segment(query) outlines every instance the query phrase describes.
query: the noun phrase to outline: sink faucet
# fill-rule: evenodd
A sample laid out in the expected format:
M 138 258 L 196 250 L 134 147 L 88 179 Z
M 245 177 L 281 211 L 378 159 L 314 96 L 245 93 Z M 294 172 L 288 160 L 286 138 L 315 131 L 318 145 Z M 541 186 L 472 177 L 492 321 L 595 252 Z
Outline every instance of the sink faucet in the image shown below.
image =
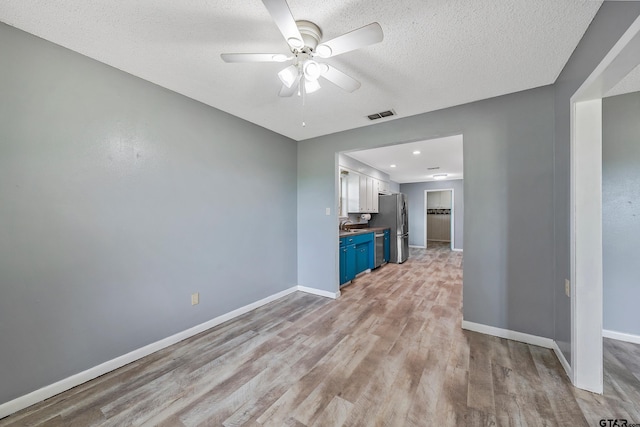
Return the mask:
M 347 224 L 353 224 L 351 220 L 349 219 L 347 219 L 342 221 L 341 220 L 339 228 L 342 230 L 346 231 L 347 230 L 346 228 Z

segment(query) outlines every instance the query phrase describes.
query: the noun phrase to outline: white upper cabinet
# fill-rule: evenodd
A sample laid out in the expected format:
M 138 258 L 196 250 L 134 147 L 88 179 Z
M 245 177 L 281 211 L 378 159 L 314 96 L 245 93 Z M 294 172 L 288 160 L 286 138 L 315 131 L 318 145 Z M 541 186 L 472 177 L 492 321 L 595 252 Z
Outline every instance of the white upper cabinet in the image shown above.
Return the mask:
M 386 194 L 390 194 L 390 183 L 387 181 L 378 181 L 379 186 L 378 187 L 378 193 Z
M 451 197 L 452 193 L 451 191 L 445 191 L 440 193 L 441 194 L 441 198 L 440 202 L 441 208 L 447 209 L 451 209 L 452 203 Z
M 367 212 L 372 213 L 378 213 L 378 180 L 370 177 L 366 177 L 367 185 Z
M 377 179 L 351 172 L 350 171 L 348 181 L 348 213 L 378 213 L 378 190 L 379 184 Z
M 361 192 L 360 185 L 360 176 L 351 172 L 348 176 L 348 213 L 361 213 L 361 201 L 360 196 Z
M 436 192 L 427 192 L 427 209 L 451 209 L 451 191 L 440 191 Z

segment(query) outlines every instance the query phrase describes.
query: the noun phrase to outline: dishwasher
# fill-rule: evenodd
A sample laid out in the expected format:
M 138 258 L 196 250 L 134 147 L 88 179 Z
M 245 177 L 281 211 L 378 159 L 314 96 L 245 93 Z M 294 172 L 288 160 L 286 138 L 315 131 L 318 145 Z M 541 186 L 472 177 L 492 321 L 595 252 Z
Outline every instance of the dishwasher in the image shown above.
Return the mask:
M 383 264 L 384 258 L 384 232 L 375 232 L 375 238 L 374 255 L 375 263 L 374 268 L 378 268 Z

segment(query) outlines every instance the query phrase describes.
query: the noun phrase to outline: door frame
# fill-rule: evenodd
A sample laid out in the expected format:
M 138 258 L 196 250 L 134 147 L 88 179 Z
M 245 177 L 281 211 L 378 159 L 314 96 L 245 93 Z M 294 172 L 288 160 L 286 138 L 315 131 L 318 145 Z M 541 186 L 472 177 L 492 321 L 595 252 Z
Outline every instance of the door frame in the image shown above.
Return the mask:
M 443 188 L 441 189 L 432 189 L 424 190 L 424 205 L 423 209 L 424 217 L 424 247 L 428 249 L 428 244 L 427 235 L 428 231 L 427 226 L 427 205 L 428 193 L 432 192 L 436 192 L 451 191 L 451 222 L 450 233 L 451 237 L 450 244 L 450 248 L 453 252 L 455 249 L 455 195 L 454 188 Z
M 571 98 L 570 183 L 570 237 L 571 285 L 570 289 L 571 309 L 571 369 L 568 373 L 576 387 L 602 394 L 603 390 L 603 364 L 602 331 L 603 310 L 602 239 L 602 97 L 623 78 L 638 65 L 640 48 L 640 17 L 638 17 Z

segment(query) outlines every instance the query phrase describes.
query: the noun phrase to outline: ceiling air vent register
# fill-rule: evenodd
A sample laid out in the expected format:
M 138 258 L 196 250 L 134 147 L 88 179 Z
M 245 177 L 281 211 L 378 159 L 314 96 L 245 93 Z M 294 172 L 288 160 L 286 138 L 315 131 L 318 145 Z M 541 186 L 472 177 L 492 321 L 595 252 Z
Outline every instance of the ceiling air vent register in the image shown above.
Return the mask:
M 384 111 L 379 113 L 375 113 L 367 116 L 369 119 L 370 120 L 376 120 L 382 118 L 393 116 L 395 115 L 395 112 L 392 110 L 387 110 L 389 111 Z

